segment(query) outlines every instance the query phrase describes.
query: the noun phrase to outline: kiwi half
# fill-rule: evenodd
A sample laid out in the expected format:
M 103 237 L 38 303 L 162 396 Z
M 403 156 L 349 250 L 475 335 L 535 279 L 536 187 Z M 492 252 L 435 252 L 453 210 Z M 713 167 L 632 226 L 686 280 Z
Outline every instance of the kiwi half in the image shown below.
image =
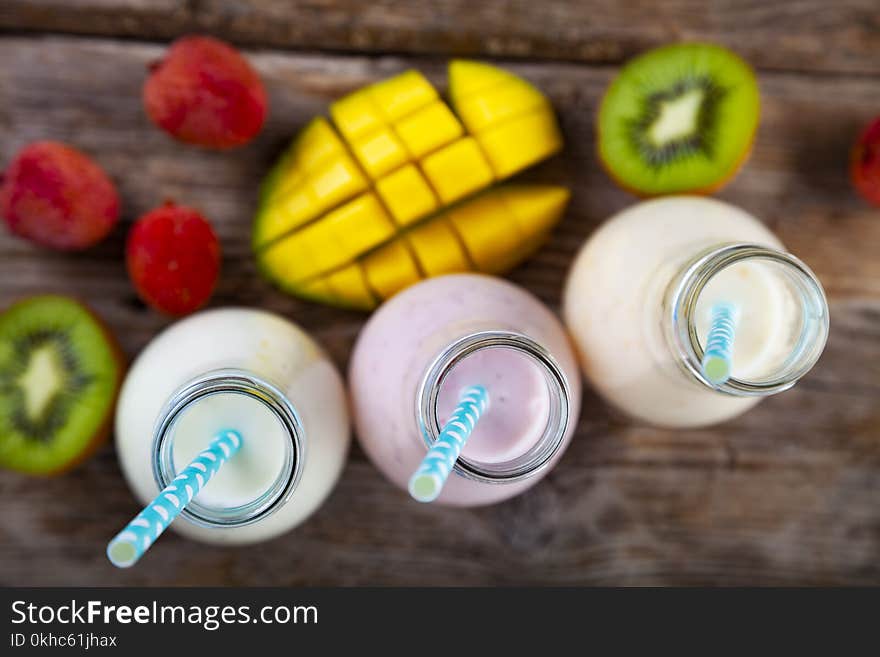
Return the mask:
M 68 469 L 89 455 L 109 433 L 109 423 L 122 375 L 121 352 L 112 337 L 95 316 L 80 303 L 67 297 L 48 295 L 29 298 L 13 305 L 0 316 L 0 466 L 32 474 L 54 474 Z
M 748 156 L 758 124 L 760 100 L 758 86 L 752 69 L 738 56 L 724 48 L 710 44 L 689 43 L 667 46 L 650 51 L 630 61 L 608 88 L 601 105 L 598 120 L 599 156 L 609 173 L 621 186 L 642 196 L 689 192 L 706 193 L 716 190 L 730 180 Z

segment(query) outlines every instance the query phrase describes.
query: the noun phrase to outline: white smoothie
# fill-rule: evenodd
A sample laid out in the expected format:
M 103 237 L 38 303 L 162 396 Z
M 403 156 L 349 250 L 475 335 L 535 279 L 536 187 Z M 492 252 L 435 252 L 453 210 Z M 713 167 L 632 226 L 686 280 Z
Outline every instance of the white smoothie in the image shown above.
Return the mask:
M 179 388 L 195 378 L 220 369 L 241 369 L 279 388 L 293 406 L 303 425 L 304 465 L 300 481 L 290 500 L 274 513 L 250 525 L 232 528 L 199 526 L 179 517 L 170 528 L 192 538 L 215 543 L 240 544 L 269 539 L 302 523 L 327 498 L 342 471 L 350 440 L 350 427 L 343 383 L 334 365 L 310 336 L 287 320 L 265 311 L 231 308 L 201 312 L 172 325 L 151 342 L 134 363 L 121 390 L 116 419 L 116 443 L 121 467 L 139 502 L 147 504 L 158 492 L 152 471 L 154 427 L 166 403 Z M 205 507 L 238 507 L 260 497 L 279 475 L 289 433 L 268 406 L 253 396 L 229 391 L 202 398 L 184 409 L 171 427 L 173 462 L 178 471 L 222 429 L 236 429 L 245 440 L 239 453 L 226 464 L 196 499 Z
M 199 503 L 210 507 L 233 508 L 247 504 L 264 493 L 281 473 L 285 452 L 285 443 L 289 441 L 287 431 L 279 418 L 262 402 L 250 396 L 234 393 L 218 393 L 186 408 L 171 429 L 173 463 L 177 471 L 184 469 L 206 446 L 205 436 L 214 436 L 232 427 L 243 436 L 247 436 L 237 454 L 224 465 L 198 495 Z
M 683 370 L 667 340 L 664 299 L 671 282 L 689 262 L 707 250 L 735 243 L 748 243 L 782 250 L 782 244 L 761 222 L 737 207 L 712 199 L 700 197 L 669 197 L 637 204 L 617 214 L 600 227 L 585 244 L 571 269 L 564 295 L 564 317 L 574 339 L 586 377 L 606 400 L 634 417 L 656 425 L 682 427 L 706 425 L 727 420 L 747 410 L 759 401 L 760 397 L 739 397 L 712 390 Z M 732 376 L 742 379 L 767 377 L 791 352 L 797 314 L 791 311 L 795 298 L 775 264 L 757 260 L 736 262 L 712 276 L 697 300 L 695 323 L 699 342 L 705 345 L 713 305 L 722 300 L 733 304 L 740 310 L 732 357 Z
M 791 310 L 792 297 L 774 265 L 764 262 L 738 262 L 722 270 L 710 280 L 700 295 L 697 303 L 696 318 L 697 334 L 701 345 L 705 346 L 710 328 L 713 308 L 717 303 L 730 303 L 736 308 L 738 318 L 732 352 L 730 375 L 740 379 L 760 379 L 776 369 L 793 347 L 791 340 L 791 324 L 795 315 Z

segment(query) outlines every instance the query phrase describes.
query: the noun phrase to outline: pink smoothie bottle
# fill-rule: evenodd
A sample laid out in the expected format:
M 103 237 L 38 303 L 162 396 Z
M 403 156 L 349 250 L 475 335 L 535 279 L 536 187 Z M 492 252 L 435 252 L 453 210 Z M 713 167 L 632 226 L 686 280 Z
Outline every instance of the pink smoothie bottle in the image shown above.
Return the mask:
M 526 291 L 504 280 L 482 275 L 463 274 L 430 278 L 396 295 L 376 311 L 359 336 L 350 364 L 349 383 L 357 435 L 366 454 L 387 478 L 404 490 L 456 407 L 463 392 L 471 386 L 483 386 L 490 401 L 471 432 L 437 501 L 451 505 L 468 506 L 491 504 L 519 494 L 539 481 L 560 458 L 573 433 L 580 407 L 580 381 L 575 358 L 561 323 L 540 301 Z

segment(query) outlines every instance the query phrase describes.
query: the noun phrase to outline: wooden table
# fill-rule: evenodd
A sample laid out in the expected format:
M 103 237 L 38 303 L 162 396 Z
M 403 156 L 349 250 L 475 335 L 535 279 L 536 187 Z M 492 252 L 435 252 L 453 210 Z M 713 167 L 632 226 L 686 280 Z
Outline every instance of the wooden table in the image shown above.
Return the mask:
M 132 219 L 168 198 L 201 207 L 214 221 L 225 249 L 223 277 L 211 305 L 243 304 L 271 309 L 293 319 L 315 335 L 343 368 L 364 316 L 298 301 L 274 289 L 256 273 L 248 239 L 258 182 L 289 137 L 335 96 L 413 65 L 441 86 L 450 54 L 489 58 L 538 83 L 556 106 L 567 141 L 565 153 L 526 175 L 533 179 L 564 181 L 575 191 L 569 212 L 545 249 L 510 276 L 555 308 L 567 267 L 580 244 L 603 219 L 634 201 L 612 184 L 596 162 L 592 124 L 602 90 L 626 56 L 675 39 L 710 39 L 736 48 L 757 66 L 763 97 L 762 123 L 753 156 L 741 175 L 720 196 L 762 217 L 792 250 L 812 265 L 829 291 L 832 335 L 821 363 L 792 391 L 766 401 L 745 417 L 711 430 L 676 432 L 643 427 L 620 418 L 587 390 L 576 437 L 560 466 L 529 494 L 497 506 L 466 511 L 420 506 L 384 481 L 355 446 L 338 488 L 318 514 L 299 529 L 269 543 L 242 549 L 210 548 L 167 535 L 141 566 L 126 572 L 111 568 L 102 554 L 106 540 L 137 511 L 109 445 L 84 467 L 48 482 L 0 472 L 0 584 L 38 585 L 635 584 L 880 584 L 880 213 L 857 198 L 847 179 L 847 152 L 860 126 L 880 111 L 880 20 L 875 0 L 760 2 L 677 0 L 660 3 L 632 0 L 475 2 L 471 0 L 355 2 L 351 0 L 200 0 L 4 0 L 0 10 L 0 162 L 31 140 L 49 138 L 72 142 L 97 158 L 118 183 L 124 202 L 124 223 L 105 243 L 82 255 L 57 254 L 0 234 L 0 305 L 29 294 L 52 291 L 84 296 L 109 323 L 132 357 L 169 321 L 142 306 L 127 281 L 122 256 L 125 232 Z M 139 99 L 146 64 L 163 52 L 165 40 L 192 30 L 209 31 L 246 47 L 271 94 L 271 118 L 258 140 L 241 150 L 220 154 L 181 146 L 150 125 Z

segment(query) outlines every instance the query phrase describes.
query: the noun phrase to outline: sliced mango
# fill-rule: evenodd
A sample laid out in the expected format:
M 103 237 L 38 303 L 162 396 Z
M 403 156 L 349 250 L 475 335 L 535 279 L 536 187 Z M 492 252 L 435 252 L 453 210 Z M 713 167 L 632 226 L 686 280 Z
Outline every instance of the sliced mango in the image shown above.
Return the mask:
M 330 105 L 331 122 L 319 117 L 308 123 L 264 180 L 252 240 L 261 271 L 285 290 L 313 300 L 349 308 L 368 309 L 421 278 L 460 271 L 500 273 L 518 264 L 538 247 L 563 214 L 569 195 L 564 188 L 545 185 L 491 185 L 559 151 L 563 142 L 550 103 L 532 84 L 502 69 L 478 62 L 452 61 L 449 71 L 451 107 L 442 101 L 432 84 L 418 71 L 408 71 L 356 91 Z

